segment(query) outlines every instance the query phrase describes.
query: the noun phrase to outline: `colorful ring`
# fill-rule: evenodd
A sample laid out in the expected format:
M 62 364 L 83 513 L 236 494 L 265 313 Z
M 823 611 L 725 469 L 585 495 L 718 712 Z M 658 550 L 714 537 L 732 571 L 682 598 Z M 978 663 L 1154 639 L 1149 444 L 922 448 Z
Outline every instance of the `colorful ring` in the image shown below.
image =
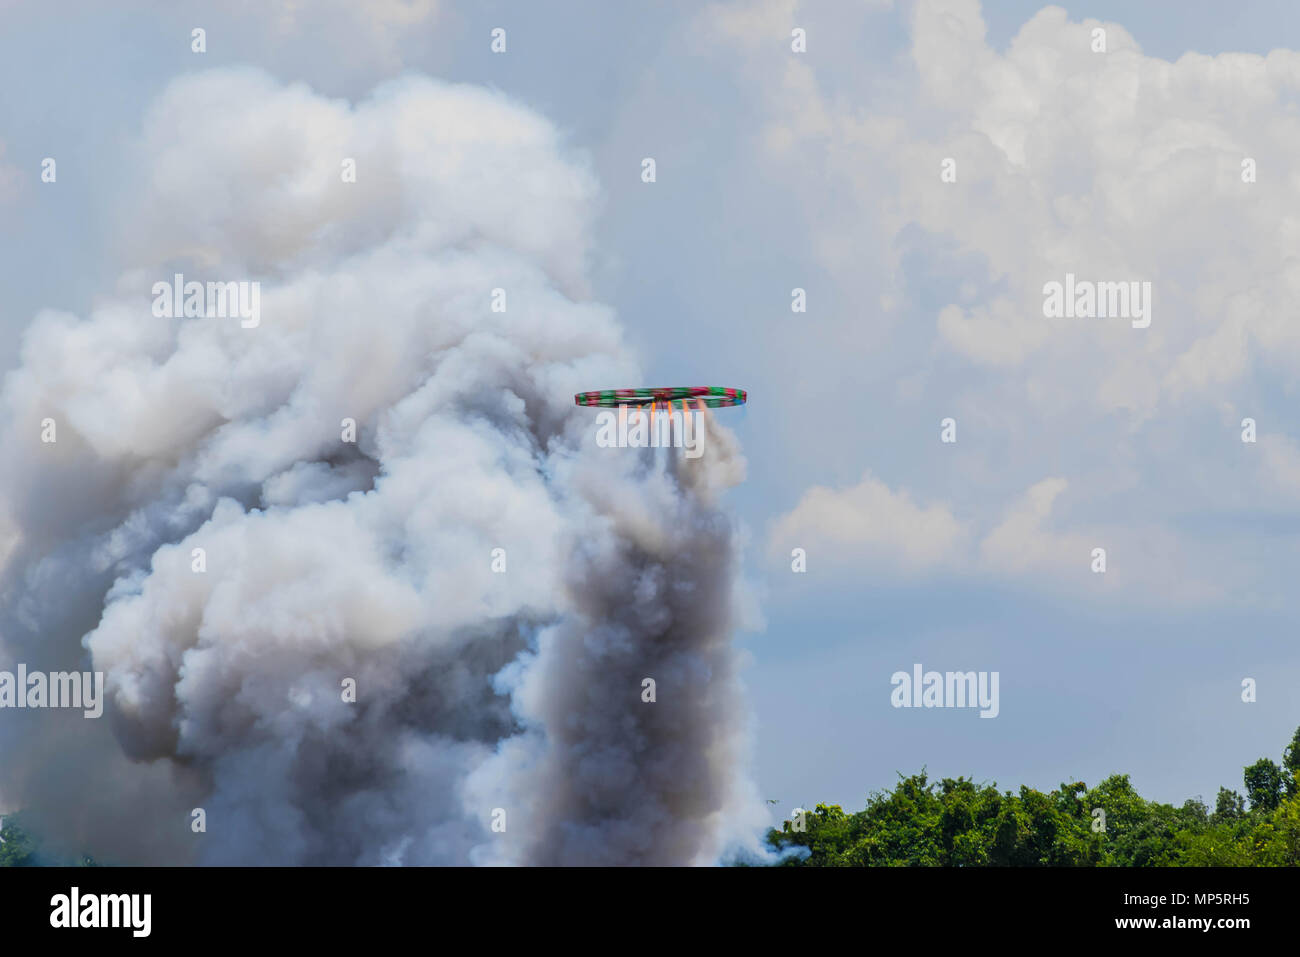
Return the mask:
M 681 401 L 695 407 L 702 405 L 709 408 L 730 407 L 744 405 L 747 400 L 746 390 L 723 387 L 667 387 L 605 390 L 576 393 L 575 404 L 582 407 L 615 408 L 620 406 L 669 405 L 675 401 Z

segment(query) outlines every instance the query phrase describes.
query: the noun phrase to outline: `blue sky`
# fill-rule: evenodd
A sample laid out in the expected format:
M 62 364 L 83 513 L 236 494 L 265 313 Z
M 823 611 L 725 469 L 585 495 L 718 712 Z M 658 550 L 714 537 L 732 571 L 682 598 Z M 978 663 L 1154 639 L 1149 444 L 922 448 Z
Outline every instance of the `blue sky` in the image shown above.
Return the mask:
M 1300 15 L 1292 3 L 1070 2 L 1059 15 L 1030 2 L 767 3 L 393 3 L 388 27 L 359 28 L 347 3 L 320 4 L 284 28 L 292 4 L 238 4 L 219 14 L 198 5 L 73 4 L 55 17 L 44 3 L 0 2 L 0 132 L 5 244 L 2 367 L 15 366 L 20 332 L 42 306 L 84 312 L 120 272 L 115 198 L 133 174 L 129 145 L 148 106 L 180 73 L 247 62 L 325 95 L 359 101 L 380 81 L 407 70 L 496 89 L 547 117 L 600 183 L 590 274 L 592 298 L 613 308 L 652 384 L 721 384 L 749 389 L 751 405 L 726 417 L 743 442 L 749 478 L 729 499 L 749 539 L 744 565 L 761 619 L 740 635 L 755 726 L 754 779 L 779 810 L 820 800 L 860 807 L 868 793 L 913 770 L 1043 788 L 1127 771 L 1142 793 L 1173 802 L 1239 785 L 1242 765 L 1279 751 L 1300 721 L 1293 584 L 1300 429 L 1292 414 L 1300 341 L 1286 296 L 1299 284 L 1288 242 L 1300 226 L 1300 182 L 1287 164 L 1300 148 L 1296 54 L 1261 61 L 1232 55 L 1300 48 Z M 1107 280 L 1149 279 L 1157 290 L 1151 329 L 1081 324 L 1051 328 L 1038 310 L 1042 283 L 1070 272 Z M 1002 714 L 891 709 L 889 675 L 916 662 L 941 670 L 1000 670 Z M 59 156 L 60 188 L 42 193 L 31 177 L 44 155 Z M 1246 187 L 1233 178 L 1239 156 L 1260 157 L 1259 182 Z M 1089 18 L 1105 22 L 1109 52 L 1088 50 Z M 1108 547 L 1105 580 L 1087 569 L 1092 545 Z M 209 53 L 190 53 L 188 30 L 207 28 Z M 808 549 L 808 574 L 790 573 L 790 548 Z M 940 444 L 939 420 L 957 418 L 959 442 Z M 1240 442 L 1241 417 L 1259 421 L 1260 443 Z M 489 30 L 507 28 L 508 53 L 489 52 Z M 940 184 L 939 161 L 957 158 L 958 183 Z M 791 28 L 807 29 L 808 53 L 790 52 Z M 808 313 L 791 313 L 792 288 L 807 289 Z M 1258 702 L 1239 700 L 1244 677 L 1259 680 Z M 657 159 L 657 183 L 640 182 L 644 156 Z M 916 518 L 892 530 L 881 512 Z M 829 490 L 821 510 L 806 497 L 817 487 Z

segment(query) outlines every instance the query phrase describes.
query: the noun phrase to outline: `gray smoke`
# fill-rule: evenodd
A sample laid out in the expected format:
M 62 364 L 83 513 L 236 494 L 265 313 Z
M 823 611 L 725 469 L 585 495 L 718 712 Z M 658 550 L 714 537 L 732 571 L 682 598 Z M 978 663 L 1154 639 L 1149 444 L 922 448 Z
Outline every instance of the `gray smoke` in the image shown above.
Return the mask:
M 714 497 L 744 473 L 733 439 L 713 420 L 704 458 L 595 447 L 593 412 L 573 407 L 573 392 L 641 381 L 610 311 L 589 301 L 584 277 L 596 184 L 544 120 L 494 93 L 406 77 L 353 107 L 251 70 L 215 70 L 174 81 L 145 118 L 137 146 L 139 182 L 125 185 L 119 242 L 122 278 L 85 319 L 51 311 L 35 317 L 3 393 L 0 493 L 0 667 L 104 670 L 110 702 L 100 722 L 61 711 L 0 711 L 0 806 L 23 806 L 39 829 L 108 860 L 149 863 L 706 863 L 762 826 L 763 812 L 743 774 L 747 733 L 730 636 L 737 592 L 736 533 Z M 155 318 L 151 286 L 180 272 L 189 280 L 261 282 L 261 321 Z M 191 809 L 206 811 L 207 834 L 191 833 Z M 356 160 L 356 183 L 341 181 L 343 159 Z M 655 679 L 657 701 L 642 701 L 643 678 Z M 343 680 L 356 680 L 357 702 L 343 701 Z M 45 419 L 56 424 L 57 442 L 40 441 Z M 493 289 L 505 290 L 506 311 L 492 311 Z

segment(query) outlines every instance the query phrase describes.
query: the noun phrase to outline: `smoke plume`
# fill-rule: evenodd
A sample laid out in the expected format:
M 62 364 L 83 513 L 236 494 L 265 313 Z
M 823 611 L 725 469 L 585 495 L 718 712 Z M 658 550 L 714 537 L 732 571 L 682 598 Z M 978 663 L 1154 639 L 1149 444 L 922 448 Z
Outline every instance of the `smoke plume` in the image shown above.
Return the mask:
M 99 722 L 66 711 L 0 711 L 0 805 L 22 806 L 37 829 L 104 860 L 137 863 L 705 864 L 763 822 L 743 770 L 746 727 L 730 637 L 737 579 L 735 530 L 715 497 L 744 472 L 735 442 L 713 419 L 704 456 L 595 446 L 593 412 L 573 406 L 574 392 L 642 382 L 611 311 L 591 301 L 585 280 L 596 183 L 546 121 L 495 93 L 408 76 L 354 106 L 243 68 L 185 76 L 167 88 L 144 119 L 114 241 L 122 275 L 85 318 L 49 311 L 35 317 L 3 390 L 0 491 L 0 668 L 104 670 L 109 703 Z M 260 282 L 260 322 L 250 329 L 231 318 L 160 318 L 150 313 L 155 282 Z M 192 831 L 193 809 L 203 808 L 207 832 Z

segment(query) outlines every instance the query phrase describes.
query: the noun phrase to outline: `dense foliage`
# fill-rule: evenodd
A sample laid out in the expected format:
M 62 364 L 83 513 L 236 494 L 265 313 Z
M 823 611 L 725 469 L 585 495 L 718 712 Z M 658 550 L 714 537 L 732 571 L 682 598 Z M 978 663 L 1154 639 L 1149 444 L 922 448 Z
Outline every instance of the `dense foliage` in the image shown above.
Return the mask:
M 52 853 L 40 847 L 36 838 L 25 825 L 21 815 L 10 814 L 0 817 L 0 866 L 96 866 L 96 862 L 88 856 L 75 857 Z
M 0 846 L 0 866 L 28 866 L 36 863 L 34 843 L 31 836 L 22 826 L 17 816 L 10 815 L 0 818 L 0 838 L 4 839 Z
M 822 804 L 767 834 L 770 847 L 786 853 L 784 866 L 1300 866 L 1300 728 L 1278 764 L 1265 757 L 1244 769 L 1245 796 L 1221 787 L 1212 810 L 1197 798 L 1177 807 L 1143 799 L 1132 786 L 1127 775 L 1112 775 L 1090 790 L 1083 782 L 1065 783 L 1047 793 L 1023 786 L 1015 793 L 959 777 L 931 782 L 925 771 L 901 779 L 893 790 L 872 794 L 864 810 L 848 814 L 838 805 Z

